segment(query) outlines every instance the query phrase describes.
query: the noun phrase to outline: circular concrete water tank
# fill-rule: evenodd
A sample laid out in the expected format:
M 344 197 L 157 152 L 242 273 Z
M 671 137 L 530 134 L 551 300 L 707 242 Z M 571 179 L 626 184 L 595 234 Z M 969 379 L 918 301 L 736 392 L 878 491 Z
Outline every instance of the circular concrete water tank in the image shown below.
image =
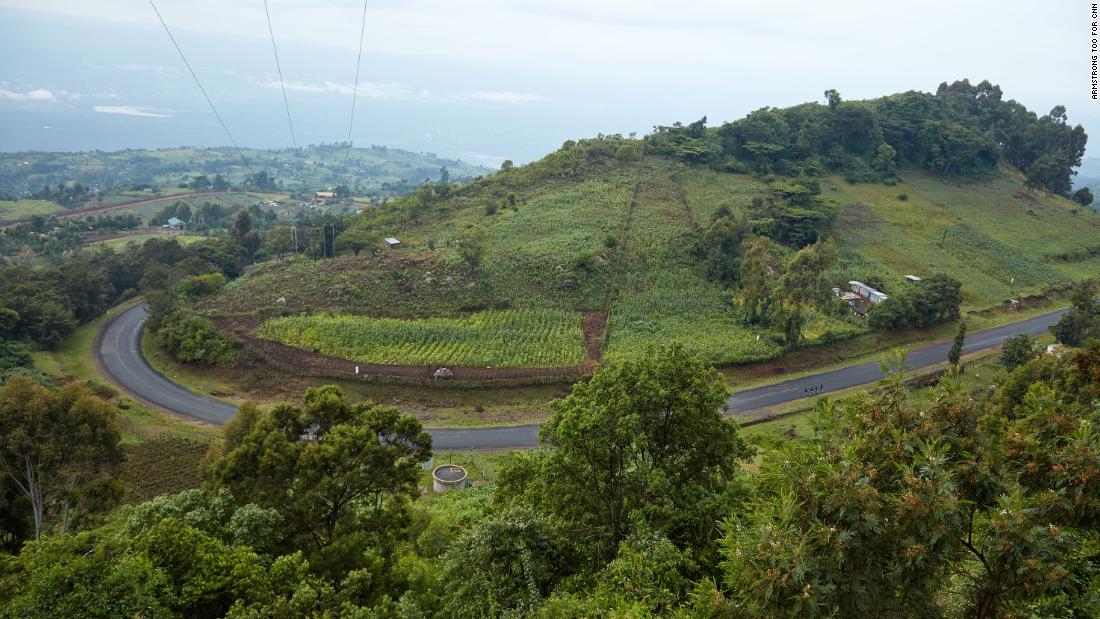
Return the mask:
M 449 464 L 445 464 L 437 467 L 433 470 L 433 490 L 437 493 L 442 493 L 452 490 L 465 488 L 468 484 L 468 475 L 466 470 L 461 466 Z

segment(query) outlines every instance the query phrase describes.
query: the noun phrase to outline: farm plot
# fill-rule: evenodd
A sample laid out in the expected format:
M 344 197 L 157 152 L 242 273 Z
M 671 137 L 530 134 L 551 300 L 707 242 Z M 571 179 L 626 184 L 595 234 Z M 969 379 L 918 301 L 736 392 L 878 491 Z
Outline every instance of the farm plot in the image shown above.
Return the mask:
M 257 331 L 257 337 L 278 341 L 290 346 L 365 363 L 393 365 L 449 365 L 469 367 L 548 368 L 580 365 L 587 358 L 580 314 L 548 309 L 524 309 L 479 312 L 463 316 L 416 319 L 400 319 L 342 315 L 316 315 L 275 318 L 262 324 Z

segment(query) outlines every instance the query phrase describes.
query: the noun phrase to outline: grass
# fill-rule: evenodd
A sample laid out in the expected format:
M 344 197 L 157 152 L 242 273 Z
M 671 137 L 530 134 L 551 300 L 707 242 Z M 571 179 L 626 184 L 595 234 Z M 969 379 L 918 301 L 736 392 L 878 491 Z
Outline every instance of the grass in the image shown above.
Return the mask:
M 446 464 L 452 464 L 460 466 L 466 469 L 471 482 L 492 482 L 496 481 L 499 471 L 516 452 L 507 450 L 482 451 L 441 451 L 433 453 L 430 468 L 426 468 L 421 475 L 421 484 L 430 488 L 432 484 L 431 469 Z
M 89 243 L 89 247 L 109 247 L 116 250 L 121 250 L 130 244 L 135 244 L 139 245 L 150 239 L 173 239 L 184 245 L 190 244 L 203 239 L 205 237 L 194 235 L 179 234 L 171 235 L 160 233 L 142 233 L 138 234 L 125 235 L 114 238 Z
M 493 310 L 460 316 L 409 320 L 360 316 L 337 316 L 321 315 L 282 317 L 269 320 L 259 327 L 259 337 L 276 340 L 292 346 L 366 363 L 402 365 L 454 365 L 472 367 L 563 367 L 581 364 L 585 359 L 585 346 L 579 315 L 550 309 Z
M 0 221 L 15 219 L 37 215 L 46 215 L 66 210 L 62 206 L 52 201 L 38 200 L 22 199 L 20 200 L 10 201 L 0 200 Z
M 1008 299 L 1041 292 L 1050 287 L 1100 275 L 1100 256 L 1061 261 L 1053 257 L 1096 246 L 1100 228 L 1100 216 L 1065 199 L 1039 191 L 1028 194 L 1012 171 L 1005 169 L 988 180 L 959 182 L 916 171 L 903 172 L 904 181 L 893 186 L 870 184 L 851 185 L 835 177 L 824 184 L 824 195 L 841 208 L 835 232 L 841 249 L 841 267 L 856 279 L 877 277 L 886 283 L 886 294 L 900 287 L 904 274 L 928 275 L 943 271 L 963 281 L 964 308 L 984 308 L 998 305 Z M 903 201 L 896 197 L 904 193 L 910 197 Z

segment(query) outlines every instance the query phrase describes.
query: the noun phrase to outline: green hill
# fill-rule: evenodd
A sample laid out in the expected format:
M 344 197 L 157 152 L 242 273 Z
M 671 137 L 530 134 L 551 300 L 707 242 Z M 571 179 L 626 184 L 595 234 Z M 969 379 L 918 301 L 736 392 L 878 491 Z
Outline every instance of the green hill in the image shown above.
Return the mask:
M 1027 177 L 1001 157 L 999 147 L 952 155 L 959 173 L 946 172 L 937 158 L 923 164 L 898 157 L 890 170 L 872 167 L 882 148 L 837 158 L 811 173 L 821 163 L 810 156 L 773 160 L 768 170 L 750 157 L 722 156 L 722 135 L 736 133 L 727 125 L 714 130 L 697 125 L 662 128 L 642 141 L 608 135 L 567 145 L 539 161 L 461 186 L 433 184 L 346 225 L 401 239 L 401 247 L 333 261 L 296 260 L 267 266 L 237 281 L 204 305 L 248 337 L 262 335 L 352 360 L 371 360 L 390 338 L 366 320 L 356 328 L 376 335 L 347 344 L 324 318 L 296 323 L 296 329 L 310 337 L 288 337 L 286 330 L 259 328 L 267 317 L 315 312 L 409 319 L 466 315 L 489 309 L 558 310 L 573 313 L 576 331 L 600 338 L 605 357 L 633 355 L 652 345 L 678 341 L 716 365 L 738 364 L 774 358 L 792 345 L 778 320 L 748 321 L 735 301 L 739 285 L 714 278 L 703 255 L 716 216 L 744 222 L 748 237 L 771 234 L 769 278 L 777 282 L 795 251 L 814 238 L 835 238 L 837 258 L 814 284 L 826 297 L 830 286 L 845 288 L 849 279 L 873 282 L 891 295 L 905 291 L 904 275 L 946 274 L 961 281 L 963 310 L 982 309 L 1100 274 L 1100 215 L 1040 185 L 1035 167 Z M 867 322 L 824 301 L 807 303 L 798 346 L 820 345 L 867 332 Z M 795 229 L 813 221 L 808 240 L 784 240 L 781 221 Z M 606 315 L 606 332 L 594 333 L 584 323 L 584 313 Z M 479 265 L 472 269 L 461 255 L 471 245 L 483 244 Z M 879 177 L 853 183 L 853 172 L 876 170 Z M 960 124 L 980 141 L 993 139 Z M 506 366 L 523 366 L 518 353 Z M 435 355 L 433 361 L 446 365 L 448 357 Z M 875 128 L 887 120 L 869 116 Z M 1050 123 L 1032 114 L 1030 123 Z M 387 352 L 387 363 L 401 363 Z

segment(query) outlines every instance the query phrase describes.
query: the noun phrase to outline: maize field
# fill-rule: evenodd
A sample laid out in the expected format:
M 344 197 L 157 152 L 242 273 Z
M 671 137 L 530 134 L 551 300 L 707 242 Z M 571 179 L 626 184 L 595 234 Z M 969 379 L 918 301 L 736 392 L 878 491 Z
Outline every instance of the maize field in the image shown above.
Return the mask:
M 369 364 L 533 368 L 574 366 L 585 362 L 586 352 L 580 314 L 550 309 L 515 309 L 482 311 L 462 316 L 415 319 L 401 319 L 348 315 L 313 315 L 276 318 L 265 322 L 258 329 L 257 337 L 277 341 L 293 347 Z

